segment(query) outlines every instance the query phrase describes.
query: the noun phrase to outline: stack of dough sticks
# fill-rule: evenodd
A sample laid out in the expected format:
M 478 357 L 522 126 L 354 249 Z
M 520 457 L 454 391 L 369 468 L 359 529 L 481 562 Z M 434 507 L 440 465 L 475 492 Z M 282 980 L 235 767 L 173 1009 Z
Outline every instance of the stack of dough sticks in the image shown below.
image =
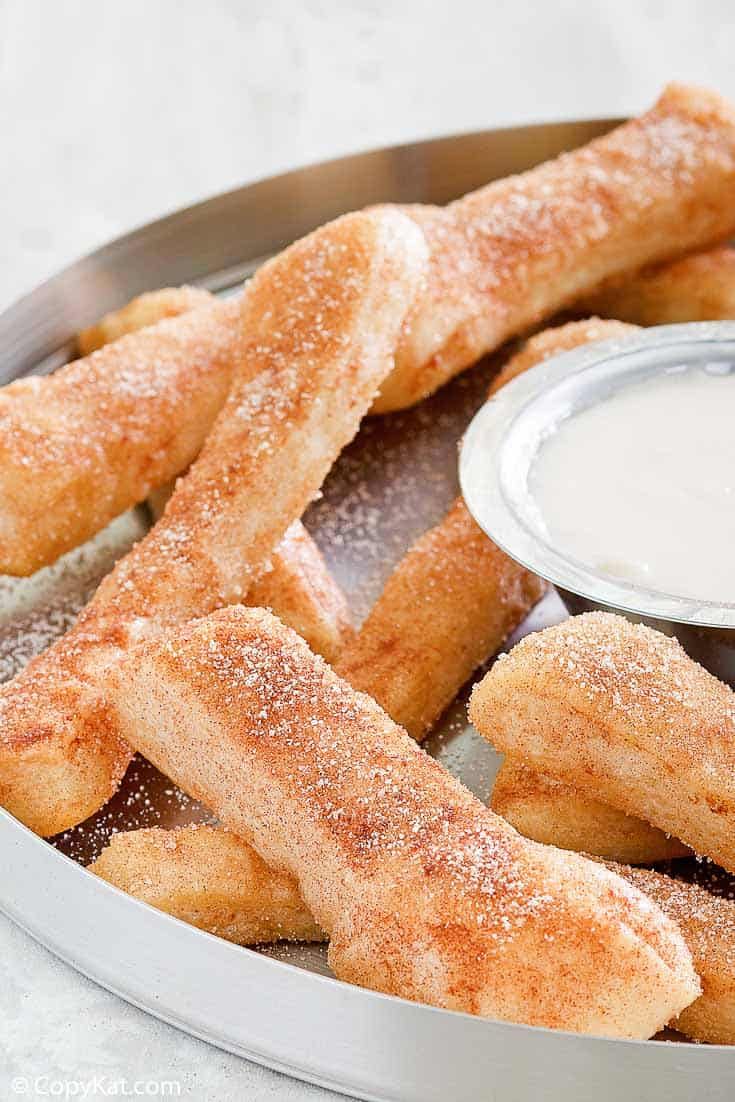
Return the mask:
M 339 669 L 348 680 L 368 679 L 374 661 L 373 684 L 367 689 L 417 738 L 437 717 L 447 692 L 452 695 L 466 675 L 459 673 L 453 688 L 448 681 L 460 642 L 459 668 L 473 647 L 482 647 L 497 598 L 503 594 L 497 549 L 476 529 L 469 528 L 457 503 L 444 523 L 423 537 L 399 565 Z M 691 852 L 666 833 L 557 780 L 553 781 L 511 759 L 502 767 L 493 791 L 493 808 L 526 835 L 568 849 L 576 849 L 627 861 L 648 863 Z M 207 868 L 219 868 L 218 850 L 239 846 L 245 863 L 252 859 L 249 845 L 216 828 L 190 828 L 181 832 L 143 831 L 119 835 L 94 868 L 109 881 L 178 916 L 219 932 L 223 926 L 216 907 L 222 881 L 208 877 Z M 722 1043 L 735 1042 L 735 906 L 700 889 L 654 872 L 636 872 L 625 865 L 609 864 L 659 903 L 682 929 L 703 985 L 703 994 L 671 1024 L 696 1039 Z M 296 883 L 290 880 L 280 918 L 275 921 L 270 891 L 259 901 L 262 879 L 255 877 L 255 890 L 232 889 L 223 910 L 238 916 L 234 936 L 245 940 L 257 925 L 260 910 L 270 917 L 272 936 L 300 940 L 305 930 Z M 592 319 L 548 331 L 532 339 L 499 376 L 504 382 L 545 357 L 587 341 L 613 338 L 629 332 L 631 327 Z M 501 585 L 486 597 L 483 620 L 481 589 Z M 460 624 L 467 634 L 451 634 Z M 438 687 L 432 682 L 435 671 L 440 675 Z M 447 577 L 465 584 L 447 585 Z
M 509 754 L 500 769 L 491 794 L 491 808 L 509 820 L 523 834 L 539 841 L 629 864 L 648 864 L 691 854 L 691 850 L 676 838 L 641 818 L 606 804 L 596 793 L 583 790 L 552 772 L 546 774 Z M 491 394 L 521 373 L 553 355 L 596 341 L 613 339 L 634 331 L 634 327 L 617 321 L 592 318 L 543 331 L 530 339 L 502 368 L 491 387 Z M 681 281 L 676 273 L 685 272 L 698 258 L 671 266 L 674 274 L 660 283 L 661 292 L 665 286 L 668 295 L 660 294 L 658 300 L 659 315 L 648 314 L 648 321 L 666 320 L 670 307 L 679 311 L 690 286 L 688 276 Z M 708 254 L 702 268 L 712 276 L 712 301 L 716 301 L 718 288 L 722 291 L 721 302 L 725 304 L 729 276 L 735 277 L 735 271 L 730 270 L 730 250 L 718 250 Z M 634 277 L 630 286 L 638 285 Z M 702 296 L 707 297 L 703 286 Z
M 518 178 L 490 186 L 446 208 L 381 209 L 327 226 L 265 267 L 235 303 L 207 304 L 127 335 L 51 378 L 6 388 L 0 474 L 9 507 L 0 524 L 7 569 L 23 573 L 59 554 L 195 459 L 153 531 L 113 570 L 70 634 L 30 665 L 0 695 L 0 798 L 37 825 L 68 824 L 96 807 L 115 785 L 135 745 L 247 840 L 278 874 L 294 877 L 310 913 L 330 935 L 330 957 L 339 976 L 387 991 L 477 1013 L 624 1036 L 645 1036 L 683 1009 L 698 994 L 688 951 L 661 911 L 618 878 L 580 858 L 526 842 L 433 764 L 374 703 L 337 678 L 288 630 L 264 612 L 235 607 L 181 629 L 181 622 L 250 595 L 279 541 L 314 495 L 334 458 L 368 410 L 399 408 L 417 400 L 507 338 L 589 291 L 602 280 L 721 239 L 735 227 L 735 218 L 724 197 L 735 179 L 735 125 L 730 107 L 710 94 L 672 86 L 650 112 L 593 144 Z M 25 546 L 23 481 L 56 417 L 54 403 L 65 407 L 66 421 L 53 441 L 53 467 L 67 459 L 70 494 L 60 513 L 58 482 L 35 507 L 45 522 Z M 540 590 L 515 567 L 517 591 L 488 631 L 502 636 Z M 201 402 L 181 401 L 175 389 L 193 357 Z M 415 735 L 420 738 L 448 690 L 444 683 L 428 709 L 415 712 Z M 490 645 L 486 637 L 446 675 L 448 685 Z M 468 531 L 460 501 L 439 532 Z M 87 510 L 94 480 L 109 472 L 108 492 Z M 165 746 L 154 728 L 169 715 L 177 732 Z M 102 409 L 126 446 L 100 432 Z M 145 394 L 135 394 L 152 359 L 156 375 Z M 98 341 L 118 334 L 107 318 Z M 233 728 L 232 701 L 244 708 Z
M 151 905 L 214 934 L 245 945 L 274 940 L 315 941 L 325 937 L 301 899 L 296 879 L 267 867 L 252 846 L 223 828 L 203 824 L 171 830 L 151 828 L 118 833 L 90 869 L 108 882 Z M 703 993 L 668 1024 L 694 1039 L 712 1043 L 735 1044 L 735 902 L 715 896 L 696 885 L 677 880 L 657 872 L 608 861 L 606 866 L 650 897 L 678 926 L 690 951 Z
M 600 866 L 577 856 L 524 840 L 430 758 L 369 698 L 346 684 L 293 633 L 266 611 L 233 606 L 133 647 L 105 676 L 106 695 L 121 732 L 166 775 L 213 810 L 223 824 L 252 845 L 269 866 L 296 879 L 302 899 L 330 939 L 329 962 L 343 980 L 439 1006 L 505 1019 L 616 1036 L 648 1036 L 699 996 L 690 956 L 674 924 L 643 895 Z
M 594 290 L 602 281 L 720 242 L 735 230 L 735 214 L 729 199 L 735 180 L 735 117 L 729 104 L 714 93 L 672 84 L 649 111 L 590 144 L 518 176 L 494 182 L 444 208 L 415 206 L 403 208 L 422 230 L 431 252 L 427 278 L 415 298 L 396 344 L 395 363 L 372 409 L 379 412 L 403 408 L 420 400 L 488 352 Z M 216 303 L 129 334 L 46 378 L 20 380 L 0 393 L 0 573 L 27 574 L 79 543 L 187 466 L 195 458 L 225 397 L 245 341 L 240 302 Z M 150 316 L 143 301 L 126 316 L 108 319 L 83 337 L 84 349 L 130 329 L 131 318 Z
M 497 749 L 586 796 L 652 824 L 735 873 L 735 693 L 691 659 L 674 639 L 610 613 L 588 613 L 527 637 L 494 665 L 473 692 L 469 718 Z M 553 814 L 553 799 L 548 799 L 549 815 Z
M 352 438 L 383 377 L 390 370 L 401 324 L 425 276 L 426 245 L 416 225 L 396 211 L 379 211 L 342 218 L 297 243 L 259 271 L 240 305 L 242 338 L 237 372 L 228 398 L 201 453 L 178 484 L 162 518 L 105 579 L 71 631 L 34 660 L 0 691 L 0 798 L 5 806 L 39 833 L 52 834 L 86 818 L 106 801 L 118 784 L 131 756 L 130 746 L 120 736 L 100 685 L 100 674 L 137 638 L 246 596 L 268 564 L 274 548 L 315 495 L 338 452 Z M 99 355 L 174 323 L 167 321 L 108 345 Z M 175 322 L 199 317 L 204 311 L 196 310 Z
M 514 821 L 533 821 L 535 834 L 554 835 L 557 813 L 565 823 L 581 805 L 590 821 L 582 824 L 594 851 L 605 848 L 605 826 L 612 808 L 634 821 L 643 821 L 684 840 L 695 850 L 735 872 L 733 839 L 733 767 L 735 763 L 735 693 L 691 660 L 675 640 L 611 614 L 592 613 L 528 637 L 494 667 L 474 691 L 469 716 L 483 734 L 508 755 L 508 775 L 500 780 L 500 799 L 493 795 L 492 806 Z M 627 878 L 647 892 L 675 918 L 691 946 L 705 995 L 683 1013 L 675 1027 L 700 1040 L 735 1043 L 735 904 L 698 888 L 646 870 L 622 869 Z

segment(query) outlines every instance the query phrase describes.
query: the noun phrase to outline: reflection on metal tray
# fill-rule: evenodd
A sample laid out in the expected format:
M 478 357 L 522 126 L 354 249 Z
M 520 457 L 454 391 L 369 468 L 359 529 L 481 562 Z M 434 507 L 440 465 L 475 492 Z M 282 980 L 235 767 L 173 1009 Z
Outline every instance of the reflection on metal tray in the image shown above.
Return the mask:
M 385 997 L 332 980 L 321 946 L 272 946 L 256 952 L 231 945 L 171 919 L 113 889 L 80 868 L 94 858 L 113 831 L 148 825 L 171 826 L 207 818 L 209 814 L 138 757 L 134 759 L 119 793 L 94 818 L 46 844 L 0 811 L 0 908 L 66 960 L 115 992 L 193 1034 L 282 1071 L 362 1097 L 410 1100 L 546 1099 L 643 1097 L 678 1102 L 697 1093 L 725 1100 L 735 1089 L 735 1052 L 715 1047 L 608 1041 L 482 1020 Z M 26 372 L 51 369 L 69 357 L 75 331 L 144 289 L 188 281 L 225 291 L 272 252 L 335 214 L 381 200 L 443 202 L 498 176 L 527 167 L 608 129 L 611 122 L 597 121 L 491 131 L 380 151 L 309 168 L 226 194 L 137 231 L 72 266 L 0 316 L 0 383 Z M 484 395 L 495 361 L 488 361 L 415 409 L 368 422 L 338 462 L 305 520 L 352 602 L 357 620 L 365 615 L 387 575 L 412 540 L 440 517 L 457 492 L 457 442 Z M 64 630 L 102 575 L 148 526 L 147 511 L 139 506 L 90 543 L 30 580 L 0 579 L 0 681 Z M 481 798 L 486 799 L 499 761 L 489 746 L 467 726 L 465 692 L 447 712 L 426 747 Z M 529 616 L 522 633 L 556 621 L 566 613 L 553 593 Z

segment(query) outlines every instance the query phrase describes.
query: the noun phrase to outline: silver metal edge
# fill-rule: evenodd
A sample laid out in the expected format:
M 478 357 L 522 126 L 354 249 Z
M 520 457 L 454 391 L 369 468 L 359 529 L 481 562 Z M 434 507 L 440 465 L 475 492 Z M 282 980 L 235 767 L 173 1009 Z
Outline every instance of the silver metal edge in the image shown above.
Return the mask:
M 586 1093 L 594 1082 L 598 1100 L 616 1099 L 635 1081 L 642 1097 L 653 1098 L 664 1081 L 670 1102 L 691 1098 L 704 1082 L 713 1083 L 712 1099 L 731 1098 L 735 1083 L 735 1058 L 731 1049 L 721 1046 L 697 1046 L 609 1040 L 496 1022 L 407 1002 L 297 969 L 202 932 L 156 910 L 109 885 L 50 847 L 1 810 L 0 883 L 14 886 L 0 909 L 58 956 L 112 992 L 161 1019 L 219 1047 L 300 1078 L 365 1099 L 394 1099 L 403 1102 L 472 1102 L 481 1096 L 569 1101 L 583 1083 Z
M 428 1102 L 493 1097 L 508 1102 L 544 1097 L 551 1102 L 591 1096 L 605 1102 L 624 1096 L 687 1102 L 707 1084 L 709 1099 L 731 1099 L 735 1088 L 735 1054 L 727 1048 L 607 1040 L 478 1019 L 372 993 L 232 946 L 160 913 L 96 879 L 0 810 L 0 910 L 55 954 L 110 991 L 194 1036 L 283 1072 L 362 1098 Z M 34 369 L 50 357 L 58 364 L 70 355 L 72 335 L 82 326 L 146 288 L 187 281 L 218 287 L 255 267 L 258 259 L 333 215 L 379 200 L 443 202 L 498 176 L 521 170 L 605 132 L 621 120 L 609 119 L 508 128 L 434 140 L 343 158 L 238 189 L 152 223 L 77 261 L 0 315 L 0 383 Z M 232 224 L 247 224 L 249 233 L 232 245 Z
M 506 452 L 530 409 L 546 399 L 550 403 L 555 391 L 564 381 L 607 367 L 613 370 L 618 359 L 620 374 L 627 372 L 626 358 L 630 353 L 696 343 L 735 342 L 735 321 L 678 324 L 648 328 L 643 332 L 596 343 L 554 356 L 527 371 L 506 385 L 479 410 L 468 427 L 461 446 L 459 479 L 465 501 L 479 527 L 511 557 L 555 585 L 590 600 L 648 618 L 703 627 L 735 628 L 735 605 L 709 601 L 685 599 L 603 575 L 532 533 L 517 512 L 505 484 Z M 525 472 L 513 464 L 514 485 L 524 479 Z M 530 452 L 522 458 L 526 469 L 533 457 Z
M 135 229 L 78 260 L 5 309 L 0 316 L 0 384 L 39 367 L 56 367 L 74 354 L 72 339 L 76 332 L 143 291 L 186 281 L 220 289 L 252 271 L 258 262 L 324 222 L 347 211 L 386 201 L 443 203 L 500 176 L 506 175 L 580 144 L 611 129 L 621 119 L 592 119 L 504 128 L 433 139 L 361 153 L 301 168 L 214 196 Z

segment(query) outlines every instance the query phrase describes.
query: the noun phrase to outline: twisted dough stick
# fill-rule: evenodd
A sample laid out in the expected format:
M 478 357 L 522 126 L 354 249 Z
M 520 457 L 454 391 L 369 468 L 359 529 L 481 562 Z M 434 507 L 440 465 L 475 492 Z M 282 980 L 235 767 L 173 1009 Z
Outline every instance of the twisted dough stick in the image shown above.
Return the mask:
M 590 291 L 606 278 L 722 240 L 735 229 L 735 209 L 729 200 L 735 181 L 735 124 L 731 107 L 715 94 L 673 84 L 650 111 L 592 143 L 522 175 L 494 183 L 444 208 L 413 206 L 405 209 L 427 235 L 432 254 L 428 278 L 405 326 L 393 369 L 372 409 L 378 412 L 410 406 L 507 339 Z M 129 336 L 49 377 L 10 384 L 0 395 L 0 572 L 28 574 L 88 537 L 183 468 L 196 456 L 224 396 L 244 339 L 237 303 L 221 303 Z
M 239 944 L 252 944 L 277 940 L 322 941 L 324 937 L 299 895 L 296 879 L 271 870 L 251 847 L 223 828 L 206 825 L 196 825 L 172 830 L 156 828 L 133 830 L 116 834 L 89 869 L 106 881 L 149 904 L 197 927 Z
M 505 760 L 495 778 L 489 806 L 524 836 L 543 843 L 632 865 L 654 863 L 678 857 L 691 856 L 691 850 L 667 834 L 639 818 L 628 815 L 553 777 L 526 766 L 523 761 L 510 757 Z
M 346 648 L 337 666 L 338 673 L 357 689 L 371 695 L 397 723 L 420 741 L 470 676 L 499 647 L 543 594 L 545 583 L 506 556 L 482 532 L 459 497 L 441 523 L 423 535 L 401 560 L 352 644 Z
M 329 571 L 319 550 L 299 520 L 294 522 L 270 557 L 268 567 L 250 589 L 247 603 L 269 608 L 306 639 L 311 648 L 331 662 L 335 660 L 354 633 L 345 596 Z M 139 296 L 120 310 L 105 316 L 98 324 L 79 335 L 79 346 L 91 352 L 120 337 L 157 323 L 165 317 L 175 316 L 214 302 L 213 296 L 200 288 L 184 287 L 164 289 Z M 174 489 L 174 482 L 170 481 L 149 494 L 148 502 L 155 519 L 159 520 Z
M 735 872 L 735 693 L 690 659 L 676 641 L 644 626 L 607 613 L 589 613 L 527 637 L 497 663 L 474 689 L 470 707 L 471 722 L 501 751 L 591 797 L 631 815 L 643 818 Z
M 222 822 L 252 844 L 269 866 L 296 877 L 305 903 L 330 938 L 330 962 L 340 979 L 444 1007 L 523 1022 L 619 1036 L 648 1036 L 699 994 L 689 955 L 673 923 L 623 881 L 582 858 L 523 840 L 428 756 L 367 697 L 347 685 L 292 632 L 266 611 L 238 607 L 224 609 L 135 648 L 107 676 L 107 692 L 122 732 L 165 773 L 212 809 Z
M 0 690 L 0 801 L 38 833 L 51 834 L 78 822 L 102 805 L 118 784 L 131 755 L 100 688 L 100 675 L 137 639 L 246 595 L 288 526 L 304 512 L 342 446 L 352 438 L 382 378 L 391 367 L 400 326 L 425 272 L 426 246 L 414 223 L 391 211 L 348 216 L 318 230 L 263 267 L 253 280 L 243 305 L 243 340 L 237 374 L 227 401 L 201 453 L 186 477 L 180 480 L 161 520 L 105 579 L 71 631 Z
M 581 311 L 617 318 L 643 326 L 683 322 L 718 320 L 735 318 L 735 248 L 723 246 L 669 263 L 648 268 L 623 279 L 618 278 L 576 304 Z
M 324 936 L 302 902 L 296 881 L 267 867 L 251 846 L 222 828 L 202 825 L 169 831 L 153 828 L 118 833 L 90 869 L 113 885 L 162 910 L 221 937 L 244 944 L 276 940 L 305 941 L 323 940 Z M 674 879 L 657 872 L 606 862 L 609 870 L 622 876 L 656 903 L 678 927 L 692 955 L 695 969 L 702 983 L 702 994 L 670 1024 L 694 1039 L 711 1043 L 735 1044 L 735 902 L 714 896 L 700 887 Z
M 89 538 L 113 519 L 193 462 L 226 398 L 233 370 L 245 346 L 241 299 L 209 305 L 130 334 L 46 377 L 27 377 L 0 389 L 0 573 L 27 575 Z
M 717 95 L 692 87 L 669 85 L 651 110 L 591 143 L 518 176 L 496 182 L 441 209 L 424 207 L 407 208 L 426 233 L 432 256 L 428 290 L 418 301 L 406 326 L 393 373 L 384 383 L 375 410 L 382 411 L 404 407 L 426 396 L 484 354 L 589 292 L 605 279 L 721 241 L 735 230 L 735 212 L 731 200 L 735 179 L 735 114 L 730 104 Z
M 124 336 L 155 324 L 163 319 L 180 315 L 205 306 L 213 306 L 216 302 L 214 296 L 204 289 L 185 285 L 178 287 L 168 287 L 142 294 L 134 298 L 123 307 L 107 314 L 94 325 L 81 331 L 77 338 L 79 353 L 83 357 Z

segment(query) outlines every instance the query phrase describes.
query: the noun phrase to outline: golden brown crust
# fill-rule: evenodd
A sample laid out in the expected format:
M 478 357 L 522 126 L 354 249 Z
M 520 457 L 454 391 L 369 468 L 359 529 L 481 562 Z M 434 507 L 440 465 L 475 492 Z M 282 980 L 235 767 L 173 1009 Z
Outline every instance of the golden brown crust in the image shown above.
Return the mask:
M 527 637 L 497 663 L 474 690 L 470 707 L 471 722 L 499 749 L 601 801 L 658 827 L 735 872 L 735 693 L 688 657 L 676 640 L 615 615 L 591 612 Z
M 504 555 L 480 530 L 460 497 L 439 524 L 420 537 L 394 570 L 374 608 L 337 666 L 338 673 L 359 690 L 371 695 L 398 724 L 420 741 L 475 669 L 496 651 L 542 595 L 545 583 Z
M 524 372 L 551 357 L 590 343 L 626 336 L 636 331 L 636 327 L 616 320 L 603 320 L 594 316 L 583 320 L 570 322 L 560 326 L 547 328 L 529 338 L 515 354 L 510 357 L 493 379 L 489 389 L 489 396 L 493 395 L 503 386 Z
M 427 247 L 413 224 L 399 213 L 347 215 L 292 246 L 257 272 L 242 303 L 244 341 L 230 394 L 200 455 L 176 489 L 161 519 L 104 580 L 72 630 L 0 689 L 0 797 L 15 815 L 39 833 L 52 834 L 82 820 L 105 802 L 118 783 L 130 755 L 96 688 L 100 675 L 135 639 L 242 597 L 253 585 L 288 526 L 304 512 L 340 449 L 353 437 L 382 377 L 390 368 L 400 326 L 424 273 Z M 145 331 L 118 341 L 111 349 L 145 335 Z
M 332 664 L 352 641 L 355 634 L 346 597 L 329 570 L 317 546 L 300 521 L 295 521 L 271 555 L 267 567 L 248 592 L 245 604 L 269 608 L 308 642 L 310 647 Z M 148 497 L 148 504 L 156 520 L 160 519 L 175 487 L 171 482 Z
M 335 662 L 352 641 L 355 633 L 345 595 L 330 572 L 316 544 L 300 521 L 295 521 L 290 527 L 270 557 L 268 568 L 256 581 L 247 594 L 247 605 L 270 608 L 283 622 L 294 629 L 309 644 L 310 648 L 331 663 Z
M 697 885 L 681 881 L 651 870 L 635 869 L 609 863 L 608 867 L 650 897 L 678 926 L 692 954 L 694 965 L 702 983 L 702 994 L 670 1024 L 695 1040 L 728 1045 L 735 1044 L 735 904 L 732 900 L 715 896 Z
M 407 208 L 426 233 L 432 256 L 427 292 L 419 299 L 405 328 L 394 371 L 382 386 L 377 412 L 400 408 L 418 401 L 485 354 L 589 292 L 604 279 L 726 240 L 735 227 L 735 214 L 730 199 L 735 183 L 735 114 L 730 104 L 716 94 L 693 87 L 671 84 L 648 112 L 581 148 L 517 176 L 495 182 L 445 208 Z
M 538 772 L 511 758 L 506 758 L 495 778 L 489 806 L 523 835 L 542 843 L 631 865 L 654 863 L 691 854 L 691 850 L 673 838 L 639 818 L 633 817 L 607 805 L 570 785 Z
M 605 317 L 613 317 L 644 326 L 735 318 L 735 248 L 722 246 L 669 263 L 646 268 L 629 276 L 619 277 L 575 305 L 583 312 L 597 313 Z
M 385 715 L 372 699 L 356 692 L 268 612 L 235 606 L 181 627 L 164 640 L 142 643 L 108 674 L 109 696 L 123 730 L 146 757 L 213 810 L 221 821 L 255 846 L 268 865 L 297 877 L 304 902 L 330 936 L 330 961 L 337 975 L 351 982 L 437 1005 L 517 1021 L 621 1036 L 647 1036 L 699 993 L 688 952 L 673 924 L 623 881 L 580 857 L 526 841 L 480 803 Z
M 183 469 L 195 458 L 226 396 L 243 339 L 240 303 L 230 301 L 199 309 L 133 333 L 48 376 L 24 378 L 0 390 L 0 573 L 27 575 L 93 535 L 112 519 Z
M 248 604 L 270 608 L 286 623 L 302 635 L 313 649 L 332 663 L 354 635 L 345 596 L 330 573 L 317 547 L 299 520 L 295 521 L 271 556 L 267 568 L 248 593 Z M 97 325 L 79 334 L 80 351 L 85 355 L 124 335 L 156 323 L 166 317 L 176 316 L 215 301 L 210 293 L 198 288 L 184 286 L 151 292 L 134 299 L 120 310 L 108 315 Z M 176 480 L 171 480 L 149 493 L 148 503 L 155 520 L 160 519 L 174 490 Z
M 735 226 L 729 195 L 735 179 L 735 127 L 730 106 L 711 92 L 671 85 L 649 112 L 585 147 L 515 178 L 496 182 L 443 209 L 417 206 L 405 208 L 427 237 L 432 252 L 431 269 L 406 326 L 391 377 L 385 381 L 374 411 L 400 408 L 416 402 L 510 336 L 525 330 L 608 277 L 725 239 Z M 233 304 L 218 303 L 114 341 L 112 345 L 45 378 L 15 382 L 0 393 L 0 573 L 28 574 L 76 545 L 183 468 L 194 458 L 223 400 L 244 339 Z M 123 327 L 139 321 L 139 308 L 123 319 Z
M 144 293 L 134 298 L 124 306 L 105 315 L 94 325 L 78 333 L 77 342 L 80 357 L 84 357 L 127 334 L 138 331 L 169 317 L 176 317 L 191 310 L 215 304 L 214 296 L 204 289 L 185 285 L 178 287 L 168 287 Z
M 303 941 L 322 941 L 324 936 L 303 903 L 294 878 L 272 871 L 251 847 L 224 828 L 206 825 L 195 825 L 172 830 L 156 828 L 134 830 L 117 833 L 90 868 L 96 875 L 131 895 L 173 916 L 223 938 L 244 945 L 280 940 Z

